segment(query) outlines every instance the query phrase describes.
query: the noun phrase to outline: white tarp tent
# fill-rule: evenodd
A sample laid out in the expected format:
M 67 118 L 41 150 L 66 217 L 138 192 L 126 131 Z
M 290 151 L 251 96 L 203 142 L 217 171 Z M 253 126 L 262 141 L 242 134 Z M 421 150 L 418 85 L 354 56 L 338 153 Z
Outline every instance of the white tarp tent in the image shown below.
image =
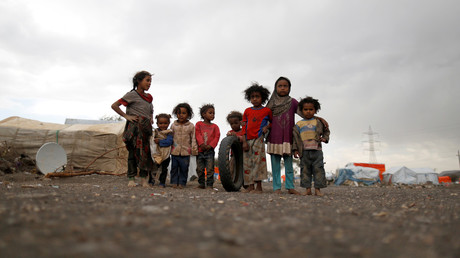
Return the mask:
M 360 166 L 356 166 L 352 163 L 348 163 L 345 168 L 341 168 L 337 170 L 337 177 L 334 183 L 335 185 L 339 185 L 343 184 L 347 181 L 353 181 L 359 183 L 363 183 L 367 185 L 370 185 L 375 183 L 380 182 L 379 174 L 379 170 L 374 168 L 364 167 Z
M 417 176 L 417 184 L 425 184 L 429 182 L 430 182 L 437 185 L 438 183 L 439 185 L 438 175 L 433 169 L 429 168 L 412 168 L 412 170 L 416 172 Z
M 383 181 L 384 183 L 401 184 L 417 184 L 417 173 L 414 171 L 404 166 L 400 167 L 394 167 L 390 168 L 383 173 Z

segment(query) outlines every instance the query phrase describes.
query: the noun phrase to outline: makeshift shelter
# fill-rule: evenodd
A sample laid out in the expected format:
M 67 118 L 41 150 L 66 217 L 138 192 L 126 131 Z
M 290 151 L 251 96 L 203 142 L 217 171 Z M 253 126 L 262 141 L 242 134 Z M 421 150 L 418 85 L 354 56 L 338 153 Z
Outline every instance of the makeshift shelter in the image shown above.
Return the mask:
M 440 178 L 441 177 L 447 176 L 450 177 L 452 183 L 453 182 L 459 182 L 460 180 L 460 170 L 451 170 L 447 171 L 444 171 L 439 174 Z
M 383 173 L 383 181 L 384 183 L 395 184 L 417 184 L 417 173 L 414 171 L 404 166 L 400 167 L 394 167 L 390 168 Z
M 56 142 L 63 147 L 66 152 L 68 162 L 65 170 L 71 170 L 80 171 L 84 169 L 89 165 L 88 170 L 110 172 L 120 174 L 126 172 L 126 162 L 128 154 L 122 139 L 122 133 L 124 129 L 125 122 L 106 124 L 98 124 L 94 125 L 82 124 L 67 125 L 51 123 L 47 123 L 18 117 L 10 117 L 0 121 L 0 141 L 5 142 L 19 153 L 27 155 L 34 159 L 38 150 L 44 143 L 51 142 Z
M 379 170 L 379 175 L 381 182 L 383 179 L 382 173 L 386 170 L 385 168 L 385 164 L 369 163 L 358 163 L 354 162 L 356 163 L 350 163 L 354 165 L 354 166 L 367 167 L 374 168 Z
M 439 184 L 438 175 L 433 169 L 429 168 L 412 168 L 413 171 L 416 172 L 417 176 L 417 184 L 425 184 L 430 182 L 433 184 Z
M 371 185 L 380 182 L 379 174 L 380 174 L 379 170 L 375 168 L 356 166 L 351 163 L 344 168 L 338 169 L 337 177 L 334 183 L 336 185 L 340 185 L 344 184 L 348 181 L 349 182 L 356 182 L 357 184 L 361 183 L 365 185 Z

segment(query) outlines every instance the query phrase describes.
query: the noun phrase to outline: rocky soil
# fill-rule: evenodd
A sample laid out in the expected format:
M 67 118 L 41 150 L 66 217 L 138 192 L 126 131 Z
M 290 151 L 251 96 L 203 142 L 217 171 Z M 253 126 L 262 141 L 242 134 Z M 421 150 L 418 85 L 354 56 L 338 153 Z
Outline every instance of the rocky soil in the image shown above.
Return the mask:
M 460 257 L 460 186 L 374 186 L 370 187 L 330 186 L 324 190 L 325 197 L 274 194 L 270 184 L 264 182 L 265 194 L 227 193 L 218 182 L 214 190 L 196 189 L 197 183 L 191 181 L 185 189 L 127 187 L 127 178 L 119 176 L 95 175 L 48 179 L 36 174 L 20 172 L 0 175 L 0 257 L 122 257 L 126 256 L 171 257 L 233 257 L 237 256 L 266 257 Z

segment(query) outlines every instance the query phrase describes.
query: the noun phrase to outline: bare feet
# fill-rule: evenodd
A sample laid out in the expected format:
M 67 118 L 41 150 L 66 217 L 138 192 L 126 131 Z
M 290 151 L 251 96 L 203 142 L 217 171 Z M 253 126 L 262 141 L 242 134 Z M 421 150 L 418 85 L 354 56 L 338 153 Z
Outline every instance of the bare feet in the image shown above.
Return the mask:
M 276 194 L 282 194 L 281 189 L 278 189 L 273 192 Z
M 300 195 L 300 193 L 294 189 L 289 189 L 288 192 L 290 194 L 296 195 Z
M 250 184 L 246 189 L 241 190 L 242 193 L 249 193 L 253 191 L 254 191 L 254 184 Z
M 255 190 L 251 191 L 251 193 L 256 194 L 262 194 L 263 192 L 263 190 L 261 189 L 256 188 Z
M 319 191 L 321 190 L 319 188 L 315 188 L 315 194 L 316 196 L 320 196 L 320 197 L 325 195 Z
M 135 181 L 133 180 L 129 180 L 128 187 L 135 187 L 136 185 Z
M 182 189 L 186 187 L 183 185 L 178 185 L 178 189 Z
M 145 178 L 141 178 L 141 183 L 142 187 L 150 187 L 149 182 L 148 184 L 148 180 L 145 176 Z
M 312 195 L 312 193 L 311 188 L 307 188 L 306 192 L 302 195 L 306 195 L 304 196 L 308 195 Z

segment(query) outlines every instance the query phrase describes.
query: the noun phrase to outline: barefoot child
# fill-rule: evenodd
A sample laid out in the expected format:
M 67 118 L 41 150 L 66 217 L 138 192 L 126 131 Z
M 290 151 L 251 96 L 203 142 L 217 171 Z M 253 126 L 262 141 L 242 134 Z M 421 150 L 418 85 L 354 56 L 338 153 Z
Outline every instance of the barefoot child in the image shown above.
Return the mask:
M 135 179 L 139 169 L 139 175 L 141 178 L 142 186 L 148 187 L 147 177 L 150 173 L 153 166 L 153 162 L 151 157 L 149 140 L 152 134 L 153 108 L 151 95 L 147 93 L 151 85 L 152 75 L 146 71 L 139 71 L 133 78 L 133 89 L 111 105 L 112 109 L 118 114 L 127 120 L 123 134 L 123 140 L 129 153 L 128 158 L 128 170 L 127 175 L 129 180 L 128 187 L 136 186 Z M 126 106 L 126 113 L 120 109 L 120 105 Z
M 317 99 L 313 99 L 312 97 L 306 97 L 300 101 L 298 107 L 304 119 L 296 123 L 296 125 L 293 130 L 294 138 L 294 145 L 293 149 L 295 158 L 301 157 L 301 187 L 306 188 L 306 192 L 305 195 L 312 195 L 311 187 L 312 183 L 312 178 L 314 179 L 315 195 L 320 196 L 324 196 L 319 189 L 327 187 L 323 160 L 322 143 L 323 142 L 328 144 L 330 132 L 328 128 L 322 123 L 320 119 L 314 117 L 321 107 Z
M 159 186 L 164 188 L 165 184 L 169 165 L 170 161 L 171 145 L 173 144 L 173 133 L 171 129 L 168 129 L 170 122 L 171 115 L 162 113 L 155 117 L 157 121 L 157 127 L 154 131 L 154 141 L 156 145 L 156 152 L 152 156 L 154 162 L 158 165 L 161 170 L 159 177 Z M 154 184 L 156 173 L 150 177 L 149 182 L 152 186 Z
M 244 180 L 244 184 L 250 186 L 243 192 L 249 192 L 262 193 L 262 180 L 267 179 L 267 172 L 264 136 L 268 131 L 269 124 L 272 119 L 272 114 L 271 109 L 262 106 L 268 99 L 270 93 L 268 89 L 255 83 L 244 91 L 246 100 L 250 101 L 253 106 L 246 109 L 243 115 L 243 149 L 245 152 L 243 156 Z M 256 188 L 253 186 L 257 184 Z
M 211 122 L 215 117 L 215 109 L 213 104 L 205 104 L 200 109 L 200 114 L 203 120 L 196 123 L 195 128 L 195 132 L 196 140 L 198 147 L 198 155 L 196 160 L 197 166 L 196 171 L 198 176 L 199 188 L 203 189 L 208 188 L 213 189 L 214 179 L 214 165 L 215 149 L 219 141 L 220 136 L 220 132 L 219 127 Z M 207 174 L 207 178 L 205 178 L 205 168 Z
M 178 119 L 172 124 L 171 128 L 173 132 L 173 145 L 171 151 L 171 177 L 170 181 L 174 188 L 181 188 L 179 189 L 185 188 L 188 177 L 188 171 L 190 160 L 190 155 L 197 155 L 198 152 L 195 135 L 195 126 L 189 121 L 193 116 L 193 111 L 188 103 L 180 103 L 173 109 L 173 113 Z
M 295 190 L 294 181 L 294 176 L 292 152 L 291 152 L 293 140 L 293 128 L 295 124 L 295 115 L 297 111 L 298 103 L 296 99 L 290 97 L 291 83 L 289 79 L 285 77 L 279 77 L 275 83 L 275 88 L 266 106 L 271 109 L 273 113 L 273 119 L 270 133 L 268 138 L 267 151 L 270 155 L 271 161 L 273 180 L 273 189 L 275 193 L 281 193 L 281 159 L 284 159 L 285 175 L 285 189 L 291 194 L 301 194 Z

